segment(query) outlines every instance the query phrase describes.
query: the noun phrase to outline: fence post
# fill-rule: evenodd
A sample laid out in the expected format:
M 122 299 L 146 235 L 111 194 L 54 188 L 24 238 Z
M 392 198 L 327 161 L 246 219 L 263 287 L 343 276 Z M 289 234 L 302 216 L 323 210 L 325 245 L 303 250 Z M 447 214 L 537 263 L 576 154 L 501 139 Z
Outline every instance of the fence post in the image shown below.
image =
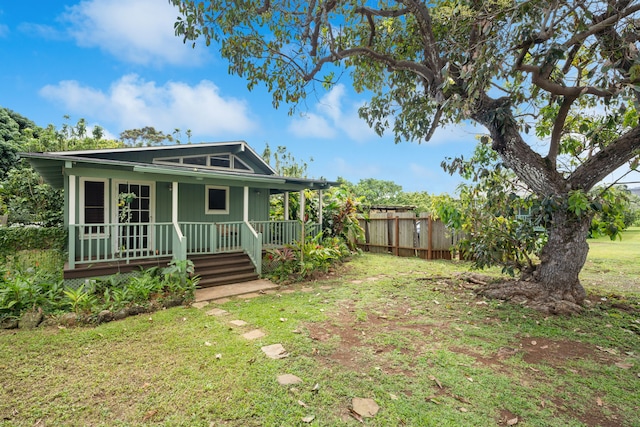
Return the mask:
M 428 220 L 428 243 L 427 241 L 428 247 L 428 258 L 429 260 L 433 259 L 433 245 L 432 241 L 433 229 L 433 223 L 431 215 L 429 215 Z
M 397 216 L 394 218 L 395 222 L 395 233 L 394 252 L 395 256 L 399 256 L 399 244 L 400 246 L 399 239 L 399 217 Z

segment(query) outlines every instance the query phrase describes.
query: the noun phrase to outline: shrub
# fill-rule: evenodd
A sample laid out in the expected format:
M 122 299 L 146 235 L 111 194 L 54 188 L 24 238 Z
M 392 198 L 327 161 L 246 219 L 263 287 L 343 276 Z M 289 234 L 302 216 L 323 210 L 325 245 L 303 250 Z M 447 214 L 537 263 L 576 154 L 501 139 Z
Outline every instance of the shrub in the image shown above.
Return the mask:
M 334 263 L 338 262 L 351 255 L 351 251 L 343 239 L 336 237 L 322 239 L 322 232 L 315 236 L 307 236 L 303 244 L 289 245 L 283 248 L 271 250 L 267 251 L 266 260 L 266 264 L 270 267 L 270 271 L 265 273 L 266 276 L 273 280 L 280 282 L 290 280 L 301 280 L 317 272 L 326 272 Z

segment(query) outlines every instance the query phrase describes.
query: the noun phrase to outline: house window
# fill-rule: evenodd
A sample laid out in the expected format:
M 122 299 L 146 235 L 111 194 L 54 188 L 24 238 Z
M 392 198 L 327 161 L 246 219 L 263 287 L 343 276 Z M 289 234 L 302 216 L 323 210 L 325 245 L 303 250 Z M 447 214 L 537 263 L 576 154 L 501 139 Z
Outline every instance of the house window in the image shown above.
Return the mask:
M 229 187 L 210 186 L 206 186 L 205 203 L 205 214 L 229 214 Z
M 85 234 L 105 234 L 105 228 L 103 224 L 108 222 L 107 218 L 108 206 L 108 198 L 106 180 L 94 179 L 87 179 L 81 178 L 80 191 L 80 223 L 85 224 L 84 231 Z M 91 224 L 100 224 L 100 226 L 96 225 L 88 225 Z

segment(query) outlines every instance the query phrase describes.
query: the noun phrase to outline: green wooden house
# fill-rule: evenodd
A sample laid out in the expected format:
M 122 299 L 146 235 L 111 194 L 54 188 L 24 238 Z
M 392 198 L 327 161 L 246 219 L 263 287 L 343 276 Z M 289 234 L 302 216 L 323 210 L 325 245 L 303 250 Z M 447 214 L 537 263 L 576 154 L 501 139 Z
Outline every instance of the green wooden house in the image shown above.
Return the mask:
M 250 280 L 261 273 L 262 254 L 265 248 L 287 244 L 299 239 L 304 228 L 309 232 L 319 232 L 320 224 L 302 225 L 301 221 L 288 218 L 288 193 L 315 189 L 321 201 L 322 191 L 337 183 L 330 181 L 279 176 L 245 141 L 229 142 L 113 149 L 20 154 L 54 187 L 64 189 L 65 223 L 69 233 L 68 260 L 64 275 L 66 280 L 79 280 L 132 270 L 151 265 L 164 265 L 172 259 L 192 259 L 201 278 L 200 285 L 206 286 Z M 285 217 L 280 221 L 269 221 L 270 196 L 283 193 L 285 197 Z

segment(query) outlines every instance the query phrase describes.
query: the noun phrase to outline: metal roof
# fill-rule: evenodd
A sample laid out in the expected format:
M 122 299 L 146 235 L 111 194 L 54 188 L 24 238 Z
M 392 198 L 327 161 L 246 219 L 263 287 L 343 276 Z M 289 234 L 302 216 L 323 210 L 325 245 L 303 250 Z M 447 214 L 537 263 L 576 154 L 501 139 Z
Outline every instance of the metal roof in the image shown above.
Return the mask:
M 299 190 L 307 188 L 314 189 L 326 189 L 339 183 L 321 179 L 310 179 L 278 176 L 273 169 L 244 142 L 232 142 L 146 147 L 131 147 L 119 149 L 112 149 L 35 153 L 20 153 L 49 184 L 57 188 L 64 188 L 64 174 L 73 174 L 69 169 L 85 167 L 90 168 L 110 169 L 130 172 L 156 175 L 156 180 L 161 180 L 164 176 L 166 181 L 191 182 L 195 180 L 199 182 L 210 181 L 220 181 L 237 182 L 239 186 L 246 182 L 251 185 L 270 189 L 274 192 Z M 115 160 L 108 157 L 121 157 L 125 153 L 130 153 L 155 151 L 162 155 L 172 154 L 181 155 L 191 150 L 212 147 L 218 148 L 227 146 L 234 147 L 252 160 L 266 167 L 267 174 L 247 172 L 232 170 L 215 170 L 196 166 L 172 165 L 126 160 Z

